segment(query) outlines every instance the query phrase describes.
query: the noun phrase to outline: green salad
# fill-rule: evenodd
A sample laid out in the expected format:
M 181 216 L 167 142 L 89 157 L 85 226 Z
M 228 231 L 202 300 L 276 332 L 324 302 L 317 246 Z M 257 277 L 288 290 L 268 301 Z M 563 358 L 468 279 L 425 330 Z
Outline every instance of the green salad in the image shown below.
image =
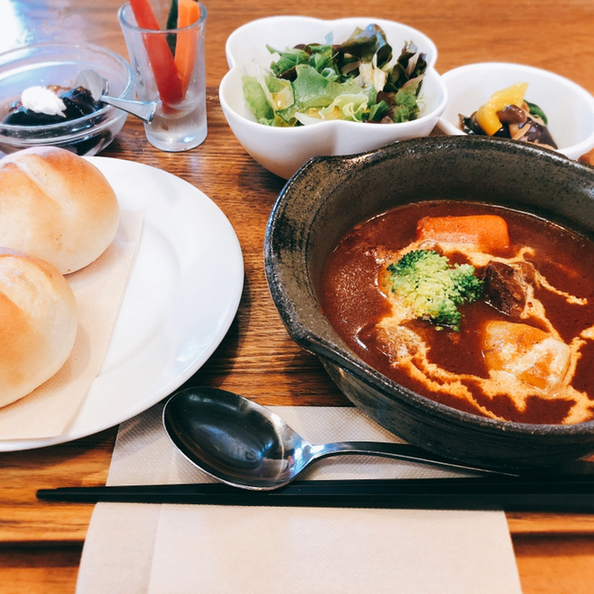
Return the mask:
M 256 76 L 243 76 L 242 83 L 245 100 L 259 123 L 272 126 L 293 127 L 326 120 L 339 119 L 360 122 L 391 123 L 403 122 L 417 119 L 419 112 L 419 94 L 427 64 L 424 56 L 412 42 L 407 42 L 398 58 L 394 60 L 392 48 L 387 42 L 385 32 L 377 25 L 371 24 L 364 29 L 357 28 L 346 42 L 339 45 L 313 43 L 298 46 L 282 51 L 266 46 L 270 54 L 278 54 L 278 60 L 272 62 L 269 69 L 261 68 Z

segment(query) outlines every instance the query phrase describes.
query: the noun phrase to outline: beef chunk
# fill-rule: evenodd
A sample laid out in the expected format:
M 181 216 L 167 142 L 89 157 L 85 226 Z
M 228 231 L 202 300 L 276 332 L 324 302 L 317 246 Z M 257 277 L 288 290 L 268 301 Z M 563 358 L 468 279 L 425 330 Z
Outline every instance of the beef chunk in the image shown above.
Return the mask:
M 492 306 L 503 313 L 511 317 L 519 317 L 525 306 L 528 287 L 534 283 L 535 274 L 533 266 L 526 262 L 510 264 L 499 262 L 491 262 L 486 270 L 484 292 L 486 301 Z

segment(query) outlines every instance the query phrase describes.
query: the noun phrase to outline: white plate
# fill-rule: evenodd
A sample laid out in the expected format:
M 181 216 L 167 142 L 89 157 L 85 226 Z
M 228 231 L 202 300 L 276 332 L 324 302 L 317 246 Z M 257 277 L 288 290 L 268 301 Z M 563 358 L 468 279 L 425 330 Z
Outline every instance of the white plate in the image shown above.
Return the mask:
M 118 424 L 144 411 L 171 393 L 195 373 L 208 359 L 226 334 L 236 314 L 243 287 L 244 272 L 241 248 L 231 224 L 214 202 L 192 185 L 171 174 L 139 163 L 102 157 L 89 157 L 90 161 L 103 172 L 116 192 L 122 209 L 145 209 L 144 225 L 137 255 L 102 371 L 94 381 L 88 394 L 72 422 L 63 434 L 53 438 L 0 441 L 0 451 L 13 451 L 37 448 L 70 441 L 93 434 Z

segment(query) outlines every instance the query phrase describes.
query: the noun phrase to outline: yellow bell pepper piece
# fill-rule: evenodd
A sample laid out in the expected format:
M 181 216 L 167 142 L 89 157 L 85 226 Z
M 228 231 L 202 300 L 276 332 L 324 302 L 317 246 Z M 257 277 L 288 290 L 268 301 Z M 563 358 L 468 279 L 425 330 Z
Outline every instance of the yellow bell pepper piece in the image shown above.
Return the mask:
M 524 100 L 524 96 L 528 87 L 528 83 L 517 83 L 492 95 L 488 102 L 478 108 L 476 116 L 477 122 L 487 135 L 492 136 L 500 129 L 502 125 L 497 115 L 498 112 L 511 105 L 521 107 Z

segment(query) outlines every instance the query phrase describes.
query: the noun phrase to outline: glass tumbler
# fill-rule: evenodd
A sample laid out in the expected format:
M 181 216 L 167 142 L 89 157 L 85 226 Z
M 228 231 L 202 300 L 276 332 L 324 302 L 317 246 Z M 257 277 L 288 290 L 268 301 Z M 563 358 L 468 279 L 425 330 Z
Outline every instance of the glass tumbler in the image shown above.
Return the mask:
M 138 99 L 149 101 L 158 100 L 159 104 L 152 122 L 144 125 L 147 139 L 152 145 L 163 151 L 176 152 L 192 149 L 201 144 L 207 136 L 207 126 L 205 80 L 204 35 L 207 13 L 204 6 L 198 3 L 199 17 L 197 21 L 185 27 L 173 29 L 146 29 L 138 26 L 130 3 L 126 3 L 118 10 L 118 19 L 124 35 L 134 75 L 134 81 Z

